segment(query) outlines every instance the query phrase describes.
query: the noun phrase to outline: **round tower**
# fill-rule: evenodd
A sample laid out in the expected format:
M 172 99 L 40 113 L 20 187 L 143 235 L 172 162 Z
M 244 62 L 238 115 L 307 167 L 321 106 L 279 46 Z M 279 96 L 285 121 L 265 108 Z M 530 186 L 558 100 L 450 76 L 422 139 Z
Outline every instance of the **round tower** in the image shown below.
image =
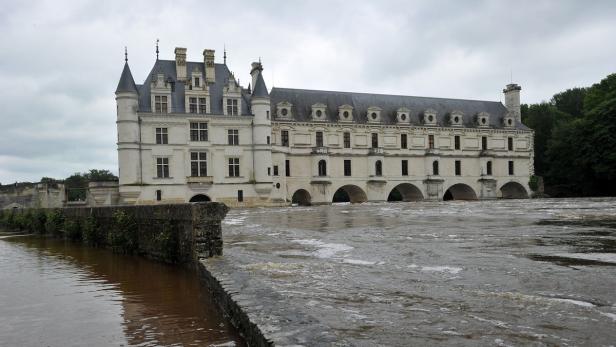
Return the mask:
M 253 136 L 255 167 L 254 179 L 257 184 L 264 183 L 268 183 L 262 187 L 263 193 L 269 192 L 272 183 L 271 172 L 272 163 L 271 152 L 271 131 L 270 98 L 262 74 L 263 69 L 261 63 L 253 63 L 251 74 L 254 82 L 251 100 L 251 108 L 253 116 Z M 257 188 L 258 192 L 261 189 Z
M 117 118 L 117 144 L 118 150 L 119 182 L 120 186 L 130 184 L 141 184 L 140 151 L 140 127 L 138 115 L 137 116 L 139 94 L 126 59 L 125 57 L 125 64 L 116 90 Z

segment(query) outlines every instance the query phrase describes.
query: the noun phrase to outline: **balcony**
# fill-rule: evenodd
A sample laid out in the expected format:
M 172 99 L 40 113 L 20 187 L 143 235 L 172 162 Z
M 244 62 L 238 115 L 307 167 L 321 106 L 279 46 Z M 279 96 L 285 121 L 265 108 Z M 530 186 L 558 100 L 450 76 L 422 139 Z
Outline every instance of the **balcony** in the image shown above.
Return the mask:
M 319 147 L 313 147 L 312 150 L 312 154 L 325 155 L 326 155 L 330 152 L 329 151 L 328 147 L 324 147 L 323 146 Z
M 374 148 L 370 148 L 368 154 L 371 155 L 384 155 L 384 149 L 380 147 L 372 147 Z
M 387 183 L 386 179 L 381 175 L 370 175 L 367 181 L 368 184 L 382 185 Z
M 313 176 L 310 182 L 310 184 L 328 185 L 331 184 L 331 178 L 328 176 Z
M 427 150 L 426 148 L 425 155 L 427 156 L 436 155 L 440 155 L 441 153 L 438 149 L 434 148 L 428 148 Z
M 200 184 L 198 185 L 212 184 L 213 182 L 213 176 L 187 176 L 186 179 L 188 184 Z
M 488 149 L 484 149 L 480 151 L 479 154 L 480 157 L 493 157 L 495 156 L 495 152 L 492 150 Z

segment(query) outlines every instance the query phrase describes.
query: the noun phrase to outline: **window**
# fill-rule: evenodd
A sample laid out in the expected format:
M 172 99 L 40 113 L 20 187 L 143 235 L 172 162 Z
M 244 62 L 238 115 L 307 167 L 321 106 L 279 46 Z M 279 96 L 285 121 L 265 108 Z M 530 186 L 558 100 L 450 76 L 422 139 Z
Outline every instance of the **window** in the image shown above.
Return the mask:
M 439 163 L 438 161 L 434 161 L 432 167 L 433 165 L 433 175 L 439 175 Z
M 288 147 L 289 145 L 289 134 L 287 130 L 282 130 L 281 133 L 281 145 L 284 146 Z
M 351 160 L 344 160 L 344 176 L 351 176 L 352 172 L 351 171 Z
M 269 166 L 267 169 L 267 175 L 270 176 L 271 176 L 271 169 Z
M 268 144 L 269 146 L 270 142 L 270 136 L 266 136 L 266 144 Z
M 157 178 L 169 178 L 169 159 L 167 158 L 157 158 L 156 160 Z
M 378 134 L 376 133 L 372 133 L 371 136 L 371 140 L 372 148 L 378 148 Z
M 457 150 L 461 149 L 460 148 L 460 136 L 456 135 L 455 137 L 454 135 L 454 148 Z
M 482 138 L 482 150 L 487 150 L 488 148 L 487 142 L 487 138 L 488 137 L 484 136 Z
M 401 163 L 401 172 L 402 176 L 408 176 L 408 160 L 402 160 Z
M 229 177 L 239 177 L 240 175 L 240 167 L 239 158 L 230 158 L 228 159 L 229 171 Z
M 227 115 L 237 115 L 239 114 L 238 107 L 238 100 L 236 99 L 229 99 L 231 98 L 227 99 Z
M 489 160 L 486 164 L 486 174 L 488 175 L 492 175 L 492 162 L 490 161 Z
M 401 134 L 401 148 L 404 149 L 408 148 L 407 139 L 407 134 Z
M 168 144 L 168 128 L 156 128 L 156 144 Z
M 243 202 L 244 198 L 243 200 L 243 190 L 238 190 L 237 193 L 237 201 L 239 202 Z
M 325 160 L 320 160 L 318 163 L 318 176 L 327 176 L 327 165 Z
M 167 96 L 155 96 L 155 112 L 158 113 L 167 113 L 168 109 Z
M 455 174 L 456 176 L 460 176 L 461 174 L 461 162 L 460 160 L 456 160 L 455 163 Z
M 228 132 L 228 144 L 231 145 L 239 145 L 239 130 L 235 129 L 229 129 Z
M 191 177 L 202 177 L 207 176 L 207 152 L 191 152 Z
M 434 149 L 434 135 L 429 135 L 428 138 L 428 148 L 430 149 Z
M 513 161 L 509 161 L 508 164 L 508 171 L 509 175 L 514 175 L 514 163 Z
M 323 147 L 323 132 L 319 131 L 317 131 L 316 134 L 316 147 Z
M 190 125 L 190 141 L 208 141 L 208 123 L 202 122 L 191 122 Z
M 189 112 L 192 113 L 197 113 L 198 104 L 197 103 L 197 98 L 195 97 L 190 97 L 189 100 Z
M 513 150 L 513 139 L 514 138 L 510 137 L 508 139 L 508 150 L 511 151 Z
M 270 117 L 270 112 L 268 109 L 266 112 L 266 119 L 268 119 L 269 121 Z
M 200 79 L 199 77 L 195 77 L 194 80 L 194 86 L 196 87 L 200 87 Z
M 351 148 L 351 137 L 349 132 L 344 132 L 343 135 L 344 148 Z
M 285 160 L 285 174 L 288 178 L 289 177 L 291 172 L 290 171 L 290 162 L 289 160 Z
M 162 199 L 162 191 L 160 190 L 156 190 L 156 199 L 157 201 L 161 201 Z
M 274 176 L 278 176 L 279 174 L 278 166 L 276 165 L 274 165 L 273 168 L 273 174 Z
M 375 163 L 375 175 L 378 176 L 382 176 L 382 162 L 381 160 L 377 160 Z
M 206 102 L 206 98 L 199 98 L 199 113 L 202 114 L 206 114 L 207 112 Z

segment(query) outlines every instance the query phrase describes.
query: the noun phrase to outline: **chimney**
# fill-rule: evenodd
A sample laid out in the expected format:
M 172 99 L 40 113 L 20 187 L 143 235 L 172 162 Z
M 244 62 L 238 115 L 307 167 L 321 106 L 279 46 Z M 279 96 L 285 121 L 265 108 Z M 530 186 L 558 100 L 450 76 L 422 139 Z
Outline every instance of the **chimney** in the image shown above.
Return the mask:
M 174 53 L 175 51 L 176 73 L 177 77 L 176 75 L 178 81 L 185 81 L 187 80 L 186 57 L 186 53 L 187 49 L 186 48 L 176 47 Z
M 216 78 L 215 75 L 215 65 L 214 61 L 215 57 L 215 50 L 207 49 L 206 48 L 203 52 L 204 59 L 205 73 L 205 78 L 207 83 L 215 83 Z
M 514 117 L 517 122 L 521 122 L 521 115 L 520 96 L 521 86 L 512 83 L 507 85 L 503 92 L 505 95 L 505 105 L 508 110 Z
M 251 65 L 251 69 L 250 73 L 252 77 L 252 82 L 251 84 L 254 89 L 255 86 L 257 77 L 261 72 L 263 69 L 261 62 L 260 61 L 258 62 L 253 62 Z

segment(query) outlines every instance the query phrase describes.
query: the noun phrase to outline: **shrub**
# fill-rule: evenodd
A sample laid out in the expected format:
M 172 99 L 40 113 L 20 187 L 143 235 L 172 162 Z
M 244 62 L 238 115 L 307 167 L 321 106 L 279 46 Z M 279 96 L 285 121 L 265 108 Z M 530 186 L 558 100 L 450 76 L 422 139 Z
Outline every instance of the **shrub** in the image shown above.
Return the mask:
M 156 235 L 154 240 L 157 248 L 158 248 L 162 257 L 164 261 L 172 263 L 177 262 L 179 255 L 179 240 L 177 226 L 167 221 L 162 226 L 161 230 Z
M 56 236 L 62 235 L 62 229 L 64 222 L 64 216 L 60 210 L 53 210 L 48 213 L 46 217 L 45 228 L 46 233 Z
M 75 220 L 65 220 L 64 223 L 63 228 L 64 236 L 68 239 L 73 240 L 73 241 L 81 239 L 81 230 L 79 222 Z
M 538 189 L 538 182 L 539 180 L 537 176 L 534 175 L 530 177 L 529 182 L 529 188 L 534 192 L 536 192 Z
M 37 209 L 33 212 L 30 229 L 31 227 L 31 232 L 34 232 L 44 234 L 45 232 L 45 224 L 47 217 L 43 209 Z
M 112 226 L 108 234 L 108 242 L 114 252 L 123 253 L 133 253 L 138 249 L 137 226 L 132 216 L 123 211 L 116 211 L 113 216 Z
M 103 244 L 105 240 L 105 236 L 102 229 L 101 229 L 96 220 L 92 215 L 84 220 L 82 227 L 82 236 L 85 243 L 92 246 L 99 246 Z

